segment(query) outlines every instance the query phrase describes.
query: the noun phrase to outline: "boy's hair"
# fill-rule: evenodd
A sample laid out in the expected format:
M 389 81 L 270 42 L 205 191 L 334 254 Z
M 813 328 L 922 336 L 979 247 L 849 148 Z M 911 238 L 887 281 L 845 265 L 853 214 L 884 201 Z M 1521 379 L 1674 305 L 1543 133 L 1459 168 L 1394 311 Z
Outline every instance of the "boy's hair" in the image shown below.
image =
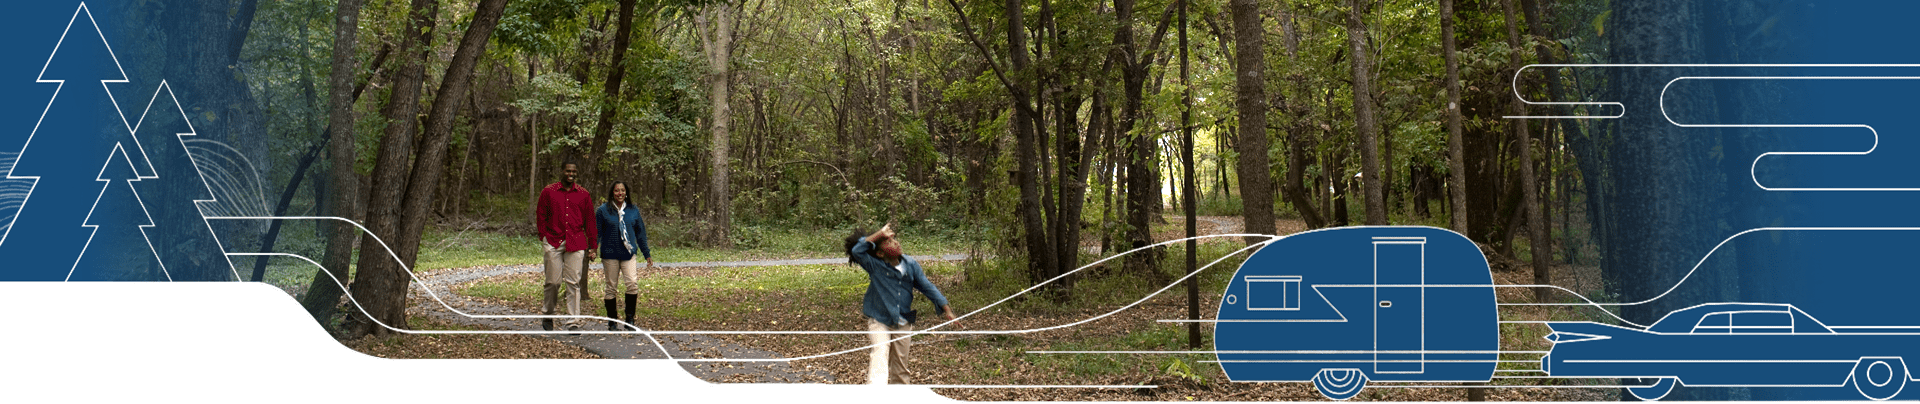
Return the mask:
M 871 233 L 864 228 L 855 228 L 852 233 L 844 238 L 844 251 L 848 256 L 850 265 L 856 263 L 853 253 L 851 249 Z

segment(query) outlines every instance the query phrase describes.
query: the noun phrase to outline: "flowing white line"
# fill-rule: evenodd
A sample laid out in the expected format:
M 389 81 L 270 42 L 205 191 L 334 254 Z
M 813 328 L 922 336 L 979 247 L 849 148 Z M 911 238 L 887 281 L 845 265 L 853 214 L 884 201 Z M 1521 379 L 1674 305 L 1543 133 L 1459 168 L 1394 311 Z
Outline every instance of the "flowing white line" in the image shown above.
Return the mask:
M 1222 350 L 1200 351 L 1155 351 L 1151 350 L 1135 351 L 1112 351 L 1085 350 L 1081 351 L 1025 351 L 1034 354 L 1373 354 L 1378 353 L 1401 354 L 1423 353 L 1434 354 L 1545 354 L 1550 351 L 1448 350 L 1320 350 Z
M 935 325 L 925 330 L 911 332 L 882 343 L 889 343 L 909 338 L 914 335 L 947 333 L 952 334 L 966 333 L 985 334 L 1019 334 L 1051 330 L 1079 325 L 1107 317 L 1138 305 L 1176 286 L 1234 255 L 1269 244 L 1283 238 L 1282 236 L 1259 234 L 1221 234 L 1171 240 L 1126 251 L 1094 262 L 1042 282 L 995 302 L 960 316 L 953 320 Z M 989 331 L 954 331 L 942 332 L 934 330 L 986 310 L 1065 277 L 1118 257 L 1159 246 L 1182 242 L 1191 239 L 1214 238 L 1217 237 L 1269 237 L 1269 239 L 1226 254 L 1163 288 L 1121 308 L 1094 317 L 1071 323 L 1047 327 L 1019 330 Z M 873 348 L 877 344 L 869 344 L 861 347 L 828 353 L 790 358 L 750 359 L 686 359 L 680 361 L 689 362 L 784 362 L 825 357 L 861 351 Z M 804 333 L 808 334 L 825 333 L 849 333 L 847 332 L 764 332 L 768 333 Z
M 1615 318 L 1627 324 L 1642 328 L 1648 327 L 1627 320 L 1604 308 L 1612 306 L 1630 306 L 1650 303 L 1660 299 L 1676 290 L 1695 274 L 1714 253 L 1739 236 L 1758 231 L 1918 231 L 1920 227 L 1760 227 L 1742 231 L 1724 239 L 1700 258 L 1692 268 L 1678 281 L 1666 290 L 1655 296 L 1644 300 L 1626 303 L 1603 303 L 1595 302 L 1585 296 L 1562 287 L 1551 285 L 1495 285 L 1495 287 L 1511 287 L 1532 288 L 1545 287 L 1566 291 L 1582 299 L 1585 303 L 1499 303 L 1503 306 L 1589 306 L 1600 308 Z
M 363 313 L 368 313 L 367 318 L 383 328 L 397 332 L 409 334 L 527 334 L 531 335 L 546 334 L 640 334 L 646 336 L 671 360 L 672 356 L 661 344 L 645 331 L 595 331 L 579 330 L 575 331 L 563 330 L 548 331 L 514 330 L 412 330 L 393 327 L 373 316 L 349 293 L 345 293 L 347 297 L 353 305 Z M 298 258 L 320 268 L 320 272 L 327 274 L 343 291 L 347 290 L 346 285 L 331 272 L 326 270 L 323 265 L 307 257 L 291 253 L 226 253 L 237 256 L 280 256 Z M 594 318 L 591 316 L 549 315 L 471 315 L 460 311 L 435 296 L 434 299 L 452 311 L 468 317 L 479 318 Z M 624 322 L 619 323 L 632 326 Z
M 1098 260 L 1037 284 L 993 303 L 959 316 L 954 320 L 938 324 L 923 330 L 900 334 L 905 335 L 882 343 L 887 344 L 922 334 L 1018 334 L 1052 330 L 1079 325 L 1104 318 L 1141 304 L 1235 255 L 1280 240 L 1285 236 L 1258 234 L 1219 234 L 1171 240 L 1137 248 Z M 1190 239 L 1217 238 L 1222 237 L 1268 237 L 1269 239 L 1226 254 L 1163 288 L 1119 309 L 1080 321 L 1055 326 L 1018 330 L 980 331 L 934 331 L 939 328 L 986 310 L 1078 272 L 1122 256 L 1160 246 L 1183 242 Z M 339 220 L 356 226 L 378 243 L 410 277 L 419 282 L 418 278 L 387 244 L 359 223 L 345 218 L 326 216 L 209 216 L 208 219 L 255 220 Z M 830 353 L 788 358 L 692 359 L 670 359 L 683 362 L 785 362 L 826 357 L 872 349 L 877 344 L 869 344 L 859 347 Z M 649 338 L 654 334 L 865 334 L 866 331 L 646 331 Z M 551 316 L 537 315 L 487 316 L 469 314 L 452 307 L 423 284 L 422 288 L 433 298 L 455 313 L 474 318 L 572 318 L 605 319 L 605 317 L 556 315 Z M 574 331 L 559 331 L 551 333 L 574 333 Z M 266 253 L 233 253 L 237 255 Z

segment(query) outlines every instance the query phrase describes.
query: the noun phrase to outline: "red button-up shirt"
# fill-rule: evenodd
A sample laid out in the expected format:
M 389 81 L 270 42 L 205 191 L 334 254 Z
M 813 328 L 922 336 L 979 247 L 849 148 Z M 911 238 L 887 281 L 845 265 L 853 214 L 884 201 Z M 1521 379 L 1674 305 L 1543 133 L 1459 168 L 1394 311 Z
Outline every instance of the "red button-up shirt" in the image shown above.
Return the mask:
M 598 234 L 594 220 L 593 203 L 589 192 L 578 184 L 568 189 L 560 183 L 554 183 L 544 188 L 541 192 L 536 209 L 536 225 L 543 241 L 556 248 L 564 247 L 566 252 L 597 249 L 597 240 L 592 235 Z

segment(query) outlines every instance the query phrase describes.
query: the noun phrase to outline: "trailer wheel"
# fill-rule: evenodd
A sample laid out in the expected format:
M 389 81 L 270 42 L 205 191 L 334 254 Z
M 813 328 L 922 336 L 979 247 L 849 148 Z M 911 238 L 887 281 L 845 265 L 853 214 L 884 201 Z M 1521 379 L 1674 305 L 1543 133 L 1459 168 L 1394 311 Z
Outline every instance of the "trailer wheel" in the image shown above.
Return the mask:
M 1333 400 L 1345 400 L 1356 396 L 1365 386 L 1367 379 L 1363 373 L 1356 369 L 1322 369 L 1313 379 L 1314 385 L 1323 396 Z
M 1902 359 L 1897 357 L 1868 357 L 1858 360 L 1850 378 L 1851 383 L 1864 397 L 1877 401 L 1886 400 L 1894 397 L 1899 394 L 1910 377 Z
M 1643 387 L 1629 387 L 1627 389 L 1632 396 L 1644 401 L 1655 401 L 1659 400 L 1671 392 L 1678 383 L 1676 378 L 1670 377 L 1659 378 L 1651 385 Z M 1642 377 L 1641 381 L 1647 380 Z

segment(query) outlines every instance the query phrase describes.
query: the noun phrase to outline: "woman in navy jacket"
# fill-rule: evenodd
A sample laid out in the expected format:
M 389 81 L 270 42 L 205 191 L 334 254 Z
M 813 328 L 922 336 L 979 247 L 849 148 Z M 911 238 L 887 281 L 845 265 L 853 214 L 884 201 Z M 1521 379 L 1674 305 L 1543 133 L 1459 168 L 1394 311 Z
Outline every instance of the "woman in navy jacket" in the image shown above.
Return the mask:
M 608 318 L 619 317 L 613 297 L 618 289 L 619 281 L 624 280 L 625 290 L 625 323 L 633 324 L 638 292 L 636 253 L 645 258 L 648 270 L 654 267 L 644 222 L 637 208 L 630 202 L 626 183 L 615 181 L 610 188 L 608 201 L 596 210 L 596 221 L 605 281 L 605 294 L 604 305 Z M 615 322 L 608 321 L 608 331 L 620 330 Z

